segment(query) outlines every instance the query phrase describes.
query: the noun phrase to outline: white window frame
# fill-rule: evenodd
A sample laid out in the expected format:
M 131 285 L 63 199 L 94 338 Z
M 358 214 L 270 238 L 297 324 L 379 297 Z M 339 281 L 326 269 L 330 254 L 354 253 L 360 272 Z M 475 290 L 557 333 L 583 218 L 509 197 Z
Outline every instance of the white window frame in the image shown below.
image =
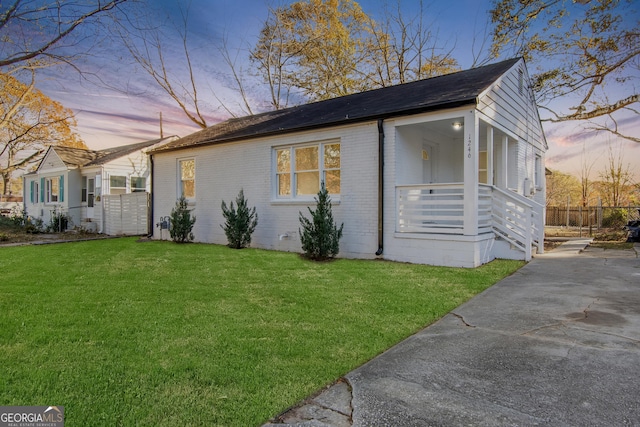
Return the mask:
M 59 175 L 54 177 L 45 177 L 45 203 L 50 204 L 54 204 L 59 203 L 60 195 L 60 179 Z M 54 179 L 57 183 L 57 192 L 55 196 L 55 200 L 53 200 L 53 183 Z
M 109 194 L 111 195 L 117 194 L 112 191 L 115 189 L 116 190 L 124 190 L 123 192 L 121 191 L 117 193 L 118 194 L 124 194 L 128 193 L 127 186 L 127 176 L 125 175 L 110 174 L 109 177 Z M 118 178 L 124 178 L 124 186 L 118 186 L 116 187 L 112 185 L 112 179 L 117 177 Z
M 94 207 L 95 205 L 95 194 L 96 188 L 95 184 L 96 180 L 95 181 L 95 176 L 87 176 L 86 178 L 87 192 L 87 206 L 90 207 Z M 92 180 L 93 184 L 93 190 L 91 190 L 91 186 L 89 185 Z
M 88 197 L 88 187 L 87 189 L 88 183 L 88 179 L 87 175 L 82 177 L 81 194 L 81 203 L 87 203 Z
M 542 180 L 544 175 L 544 171 L 542 169 L 542 156 L 538 154 L 535 155 L 534 166 L 534 185 L 537 191 L 542 189 Z
M 131 193 L 138 192 L 145 192 L 146 190 L 146 177 L 142 176 L 132 176 L 131 175 L 130 180 Z M 134 182 L 139 179 L 145 180 L 144 181 L 144 186 L 142 187 L 134 187 Z
M 32 200 L 34 204 L 40 203 L 40 194 L 39 183 L 37 179 L 33 181 L 33 191 Z
M 272 147 L 272 200 L 276 202 L 282 202 L 295 201 L 306 202 L 313 201 L 320 189 L 321 182 L 326 181 L 326 171 L 342 171 L 342 145 L 340 140 L 326 140 L 310 143 L 292 144 Z M 296 195 L 297 182 L 296 181 L 296 172 L 309 172 L 307 171 L 295 171 L 296 163 L 295 154 L 297 149 L 309 148 L 307 147 L 317 147 L 318 151 L 318 169 L 313 169 L 313 171 L 317 170 L 319 175 L 317 191 L 313 194 Z M 328 145 L 340 145 L 340 167 L 336 168 L 325 168 L 325 151 L 324 147 Z M 278 173 L 277 153 L 283 150 L 289 150 L 289 156 L 290 164 L 288 173 Z M 290 178 L 290 193 L 287 195 L 280 195 L 278 186 L 279 178 L 281 174 L 288 174 Z M 340 200 L 340 193 L 330 193 L 332 203 L 338 204 Z M 340 179 L 340 186 L 342 190 L 342 179 Z
M 193 196 L 190 197 L 185 195 L 186 200 L 190 202 L 195 202 L 196 196 L 197 195 L 196 188 L 196 171 L 197 165 L 195 157 L 177 158 L 176 164 L 177 172 L 176 176 L 177 180 L 177 198 L 180 198 L 183 194 L 182 166 L 182 162 L 192 161 L 194 166 L 193 169 Z

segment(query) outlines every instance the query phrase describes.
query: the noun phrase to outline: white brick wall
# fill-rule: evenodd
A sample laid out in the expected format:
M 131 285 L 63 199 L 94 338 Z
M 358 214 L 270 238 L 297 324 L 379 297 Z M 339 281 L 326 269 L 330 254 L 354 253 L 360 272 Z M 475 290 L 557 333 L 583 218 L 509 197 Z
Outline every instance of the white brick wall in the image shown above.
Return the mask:
M 333 202 L 333 212 L 336 222 L 345 224 L 341 244 L 340 257 L 372 258 L 377 248 L 377 194 L 378 142 L 377 123 L 344 126 L 339 128 L 257 139 L 247 142 L 230 143 L 154 155 L 155 180 L 154 185 L 154 238 L 168 238 L 169 234 L 155 226 L 161 217 L 170 215 L 178 196 L 178 182 L 177 159 L 194 158 L 196 162 L 196 196 L 193 208 L 196 221 L 194 228 L 195 241 L 222 244 L 228 243 L 220 225 L 224 222 L 220 205 L 223 199 L 227 204 L 234 200 L 242 187 L 250 206 L 255 206 L 259 217 L 258 225 L 252 237 L 252 247 L 300 252 L 299 229 L 299 211 L 309 217 L 307 207 L 315 207 L 315 202 L 308 203 L 276 201 L 273 196 L 272 149 L 277 146 L 337 139 L 341 142 L 341 190 L 340 199 Z M 290 238 L 280 238 L 287 233 Z

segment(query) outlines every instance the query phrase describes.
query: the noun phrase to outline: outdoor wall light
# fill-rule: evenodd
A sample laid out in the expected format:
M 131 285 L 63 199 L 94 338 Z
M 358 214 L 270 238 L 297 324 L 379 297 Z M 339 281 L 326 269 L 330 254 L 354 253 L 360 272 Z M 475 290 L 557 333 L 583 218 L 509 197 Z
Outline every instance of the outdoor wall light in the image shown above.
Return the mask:
M 452 128 L 457 131 L 458 130 L 462 129 L 463 125 L 463 123 L 461 122 L 453 122 L 452 124 Z

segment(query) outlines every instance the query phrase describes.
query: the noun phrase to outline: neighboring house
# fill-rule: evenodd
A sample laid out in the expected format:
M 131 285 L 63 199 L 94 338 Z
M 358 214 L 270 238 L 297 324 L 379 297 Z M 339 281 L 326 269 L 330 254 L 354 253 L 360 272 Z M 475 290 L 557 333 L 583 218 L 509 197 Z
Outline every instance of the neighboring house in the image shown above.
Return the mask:
M 533 252 L 543 250 L 543 210 L 545 195 L 544 165 L 547 146 L 534 100 L 524 60 L 514 59 L 452 74 L 227 121 L 151 150 L 155 192 L 152 196 L 153 223 L 169 215 L 179 195 L 185 194 L 197 219 L 193 230 L 196 241 L 226 244 L 220 203 L 233 201 L 241 188 L 260 218 L 251 243 L 255 247 L 300 252 L 299 212 L 309 217 L 307 207 L 315 206 L 314 198 L 323 179 L 332 197 L 334 218 L 344 225 L 339 256 L 351 258 L 376 258 L 437 265 L 474 267 L 498 258 L 530 259 Z M 168 238 L 167 230 L 154 228 L 155 239 Z
M 0 215 L 10 216 L 20 209 L 22 205 L 23 200 L 22 196 L 6 195 L 0 195 Z
M 150 192 L 150 161 L 147 150 L 158 144 L 169 142 L 178 137 L 170 137 L 96 151 L 92 150 L 57 146 L 50 146 L 35 171 L 24 175 L 24 207 L 28 216 L 41 219 L 45 225 L 49 224 L 54 213 L 63 214 L 70 218 L 69 228 L 79 227 L 88 231 L 103 233 L 108 232 L 109 206 L 105 203 L 109 196 L 141 193 L 139 204 L 144 204 L 144 215 L 147 211 L 147 203 L 144 196 Z M 123 234 L 117 232 L 108 234 Z

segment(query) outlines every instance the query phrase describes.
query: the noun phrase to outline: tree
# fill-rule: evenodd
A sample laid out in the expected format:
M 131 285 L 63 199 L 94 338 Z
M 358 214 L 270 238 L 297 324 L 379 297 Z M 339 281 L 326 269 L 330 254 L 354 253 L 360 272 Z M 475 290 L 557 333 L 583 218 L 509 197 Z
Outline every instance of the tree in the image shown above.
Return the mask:
M 324 183 L 322 181 L 320 190 L 315 198 L 316 202 L 316 210 L 308 209 L 312 219 L 310 220 L 303 216 L 302 212 L 299 213 L 299 220 L 302 228 L 299 230 L 303 251 L 306 256 L 315 260 L 324 260 L 333 257 L 339 253 L 339 241 L 341 237 L 344 223 L 338 228 L 334 222 L 329 194 Z
M 370 87 L 384 87 L 436 76 L 459 70 L 457 60 L 451 56 L 451 50 L 447 51 L 438 45 L 437 38 L 437 28 L 434 24 L 426 25 L 423 18 L 427 15 L 422 0 L 419 3 L 419 12 L 407 18 L 402 9 L 399 0 L 393 9 L 386 3 L 383 8 L 382 20 L 378 23 L 369 18 L 369 23 L 374 38 L 368 47 L 370 51 L 366 58 L 369 72 L 361 73 L 362 78 L 369 80 Z
M 608 143 L 608 160 L 604 170 L 600 172 L 601 184 L 601 193 L 605 205 L 614 207 L 623 206 L 629 203 L 629 194 L 626 192 L 632 188 L 633 178 L 629 163 L 625 165 L 622 145 L 620 144 L 615 148 L 611 142 Z
M 191 210 L 188 209 L 188 202 L 183 194 L 177 201 L 175 206 L 172 210 L 170 216 L 170 236 L 175 243 L 186 243 L 192 241 L 194 238 L 192 231 L 194 225 L 196 221 L 196 217 L 191 215 Z
M 153 21 L 156 15 L 148 11 L 157 5 L 151 1 L 141 3 L 142 7 L 132 11 L 120 24 L 116 32 L 119 40 L 139 67 L 150 76 L 157 87 L 172 99 L 190 121 L 202 129 L 208 127 L 208 114 L 221 106 L 232 117 L 236 117 L 239 109 L 241 113 L 254 114 L 251 99 L 245 88 L 245 74 L 239 62 L 239 50 L 235 52 L 229 48 L 226 37 L 216 40 L 216 36 L 212 35 L 205 37 L 208 50 L 212 47 L 218 56 L 213 61 L 214 55 L 209 53 L 200 56 L 197 62 L 192 61 L 192 52 L 204 48 L 194 44 L 193 39 L 189 24 L 190 8 L 179 3 L 179 13 L 167 17 L 165 22 L 159 24 Z M 209 74 L 215 74 L 216 78 L 238 94 L 241 104 L 235 105 L 225 101 L 209 83 L 200 77 L 203 69 Z M 207 93 L 219 103 L 219 107 L 208 104 L 203 93 Z
M 260 34 L 259 40 L 251 54 L 265 78 L 266 83 L 271 82 L 278 87 L 296 87 L 306 97 L 311 100 L 321 100 L 365 90 L 363 83 L 355 71 L 359 62 L 364 60 L 373 35 L 369 19 L 357 3 L 351 0 L 305 0 L 272 10 Z
M 119 37 L 135 62 L 152 78 L 159 88 L 173 99 L 189 120 L 201 128 L 207 128 L 207 120 L 202 110 L 203 104 L 198 88 L 194 66 L 191 60 L 188 38 L 188 25 L 189 9 L 180 8 L 180 22 L 169 21 L 161 25 L 148 21 L 147 10 L 138 10 L 119 25 Z M 182 59 L 177 61 L 178 55 L 170 55 L 169 40 L 178 41 Z
M 225 224 L 220 226 L 224 229 L 228 242 L 228 246 L 235 249 L 240 249 L 248 246 L 251 242 L 251 236 L 257 225 L 259 219 L 254 206 L 251 210 L 248 206 L 248 202 L 244 197 L 243 190 L 241 189 L 236 199 L 237 210 L 232 201 L 229 208 L 223 200 L 221 206 L 225 220 Z
M 12 173 L 18 169 L 24 169 L 29 165 L 38 161 L 48 146 L 53 145 L 61 145 L 80 148 L 87 148 L 80 138 L 72 129 L 76 124 L 73 113 L 35 88 L 35 69 L 29 69 L 30 81 L 27 85 L 10 74 L 0 72 L 0 139 L 0 174 L 3 186 L 3 194 L 8 194 Z
M 264 81 L 270 87 L 271 103 L 275 109 L 286 107 L 292 94 L 299 94 L 312 101 L 321 100 L 438 75 L 457 70 L 457 62 L 450 53 L 438 47 L 436 33 L 424 24 L 422 2 L 420 2 L 420 13 L 409 19 L 404 17 L 399 1 L 395 10 L 385 6 L 384 20 L 380 24 L 364 13 L 358 4 L 351 0 L 302 0 L 286 6 L 272 9 L 261 31 L 258 42 L 251 52 L 251 58 Z
M 580 175 L 581 193 L 581 206 L 585 207 L 591 205 L 591 197 L 594 192 L 593 183 L 591 179 L 592 170 L 596 160 L 591 161 L 588 156 L 586 146 L 583 146 L 583 150 L 582 154 Z
M 574 204 L 581 199 L 581 182 L 574 176 L 560 171 L 552 170 L 550 175 L 546 175 L 546 206 L 552 206 L 556 207 L 561 206 L 566 206 L 568 198 Z
M 590 121 L 592 129 L 605 130 L 633 141 L 640 142 L 639 137 L 624 133 L 618 126 L 620 119 L 629 114 L 640 114 L 636 107 L 640 101 L 636 82 L 640 60 L 640 40 L 638 8 L 629 0 L 570 1 L 566 0 L 495 0 L 491 14 L 494 25 L 492 53 L 496 57 L 503 53 L 522 56 L 540 71 L 532 77 L 539 108 L 546 110 L 549 116 L 542 120 L 553 122 L 577 120 Z M 571 105 L 563 110 L 551 108 L 550 102 L 559 98 L 571 100 Z
M 0 67 L 17 66 L 37 60 L 41 62 L 69 62 L 73 56 L 67 48 L 75 48 L 79 40 L 87 38 L 86 34 L 80 34 L 78 29 L 90 22 L 94 23 L 101 17 L 106 15 L 128 0 L 94 1 L 79 0 L 75 1 L 66 1 L 52 0 L 35 2 L 31 1 L 14 0 L 0 10 L 0 39 L 2 43 L 0 50 Z

